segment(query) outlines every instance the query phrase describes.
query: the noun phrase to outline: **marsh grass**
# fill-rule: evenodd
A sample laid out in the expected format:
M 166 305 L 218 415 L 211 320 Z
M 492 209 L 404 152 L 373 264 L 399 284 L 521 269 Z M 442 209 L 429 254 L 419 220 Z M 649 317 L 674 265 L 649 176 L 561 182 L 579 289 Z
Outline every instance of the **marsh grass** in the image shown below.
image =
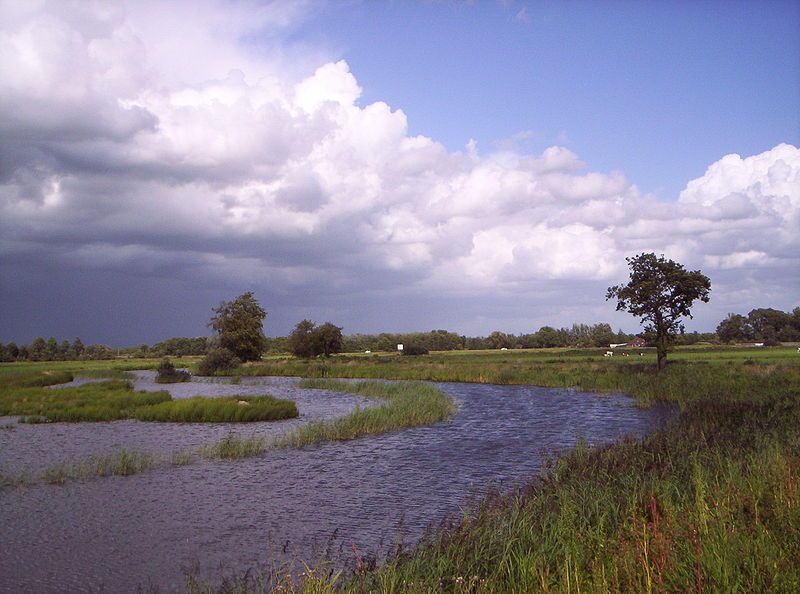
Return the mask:
M 355 563 L 348 576 L 333 584 L 298 580 L 281 590 L 291 592 L 730 592 L 800 592 L 800 420 L 800 357 L 787 351 L 759 352 L 743 350 L 698 350 L 680 357 L 670 355 L 670 366 L 656 374 L 646 357 L 607 361 L 589 356 L 557 356 L 546 359 L 505 353 L 503 365 L 468 354 L 422 360 L 406 367 L 391 359 L 377 363 L 368 359 L 363 370 L 342 360 L 329 362 L 329 373 L 354 376 L 380 373 L 380 368 L 395 376 L 423 376 L 431 379 L 515 382 L 523 380 L 540 385 L 632 394 L 643 405 L 658 401 L 679 405 L 681 414 L 664 428 L 641 440 L 625 439 L 604 447 L 590 448 L 581 443 L 563 456 L 550 460 L 542 472 L 517 490 L 492 493 L 466 513 L 454 515 L 431 529 L 415 548 L 397 553 L 377 568 Z M 341 389 L 357 390 L 358 384 L 346 384 Z M 303 383 L 330 388 L 327 382 Z M 460 363 L 471 360 L 474 369 Z
M 151 454 L 123 449 L 119 449 L 110 455 L 92 456 L 78 463 L 70 464 L 57 464 L 47 468 L 40 477 L 41 481 L 50 484 L 62 484 L 71 479 L 86 479 L 92 477 L 121 476 L 127 476 L 143 472 L 154 466 L 154 458 Z
M 356 409 L 347 415 L 334 420 L 312 422 L 279 439 L 275 445 L 279 447 L 291 446 L 300 447 L 326 441 L 339 441 L 353 439 L 366 435 L 383 433 L 421 425 L 426 425 L 441 421 L 454 414 L 456 407 L 451 399 L 434 386 L 415 382 L 381 382 L 377 381 L 349 382 L 307 379 L 300 382 L 298 387 L 346 392 L 381 401 L 381 405 Z
M 51 374 L 16 374 L 11 381 L 0 384 L 0 416 L 9 415 L 18 416 L 21 423 L 112 421 L 131 418 L 143 421 L 182 422 L 243 422 L 270 421 L 298 417 L 298 412 L 294 402 L 267 396 L 234 396 L 226 398 L 193 398 L 174 401 L 167 391 L 154 392 L 134 391 L 132 384 L 125 380 L 112 380 L 50 390 L 44 387 L 71 381 L 73 376 L 65 371 Z
M 171 400 L 144 407 L 137 408 L 132 414 L 133 418 L 143 421 L 176 422 L 250 422 L 282 420 L 299 416 L 296 405 L 293 401 L 280 399 L 269 396 L 233 396 L 224 398 L 204 398 L 200 397 L 177 400 Z
M 115 420 L 130 418 L 137 408 L 171 400 L 168 392 L 136 392 L 128 381 L 112 380 L 107 382 L 86 384 L 81 386 L 53 390 L 38 388 L 10 389 L 4 386 L 0 391 L 0 415 L 13 415 L 20 416 L 22 422 L 93 422 Z
M 244 437 L 231 433 L 223 439 L 213 444 L 201 447 L 199 451 L 200 455 L 205 458 L 231 460 L 259 456 L 263 454 L 269 446 L 267 438 L 255 435 Z

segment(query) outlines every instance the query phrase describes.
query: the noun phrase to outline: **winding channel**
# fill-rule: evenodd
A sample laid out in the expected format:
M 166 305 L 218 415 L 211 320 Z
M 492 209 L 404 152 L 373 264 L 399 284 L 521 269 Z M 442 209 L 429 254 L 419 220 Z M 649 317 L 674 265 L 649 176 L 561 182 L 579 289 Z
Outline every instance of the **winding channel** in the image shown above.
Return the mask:
M 207 461 L 189 466 L 163 468 L 138 475 L 0 490 L 0 592 L 129 592 L 153 586 L 164 592 L 182 588 L 185 570 L 212 580 L 299 557 L 312 563 L 323 555 L 331 555 L 343 564 L 351 563 L 353 543 L 361 553 L 379 556 L 400 542 L 411 546 L 429 526 L 458 511 L 492 487 L 509 488 L 530 478 L 539 470 L 544 456 L 573 446 L 581 438 L 591 445 L 610 442 L 624 436 L 640 437 L 657 428 L 675 414 L 670 407 L 637 408 L 631 399 L 620 395 L 604 396 L 538 387 L 443 383 L 438 385 L 459 403 L 458 413 L 448 422 L 379 436 L 300 449 L 273 450 L 261 457 L 234 461 Z M 172 451 L 212 442 L 229 433 L 277 435 L 309 420 L 341 416 L 365 401 L 350 395 L 297 388 L 292 378 L 249 378 L 238 385 L 222 382 L 193 382 L 168 387 L 175 397 L 268 393 L 297 401 L 300 419 L 244 426 L 123 422 L 114 423 L 23 425 L 0 431 L 0 467 L 4 471 L 43 468 L 58 460 L 108 452 L 116 446 L 148 451 Z M 137 389 L 164 389 L 143 372 L 136 382 Z

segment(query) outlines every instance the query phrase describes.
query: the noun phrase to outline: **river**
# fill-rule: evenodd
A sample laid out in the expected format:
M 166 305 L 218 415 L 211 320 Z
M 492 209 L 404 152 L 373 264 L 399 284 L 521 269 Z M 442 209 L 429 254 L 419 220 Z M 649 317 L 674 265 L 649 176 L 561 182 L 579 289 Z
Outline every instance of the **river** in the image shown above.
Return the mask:
M 622 395 L 601 396 L 568 390 L 520 386 L 438 383 L 460 406 L 451 421 L 389 434 L 305 448 L 269 451 L 264 456 L 236 461 L 207 461 L 187 466 L 163 468 L 135 475 L 0 490 L 0 592 L 130 592 L 139 587 L 171 591 L 182 588 L 186 570 L 215 582 L 223 574 L 234 574 L 296 558 L 312 562 L 329 554 L 345 565 L 352 562 L 352 545 L 362 554 L 379 556 L 398 543 L 413 544 L 429 525 L 458 512 L 492 487 L 511 488 L 536 474 L 545 455 L 569 448 L 582 438 L 590 445 L 610 442 L 624 436 L 643 436 L 675 415 L 669 407 L 637 408 L 632 400 Z M 168 452 L 210 443 L 229 433 L 275 435 L 312 419 L 336 417 L 365 402 L 350 395 L 299 389 L 292 378 L 247 378 L 239 386 L 223 382 L 192 382 L 168 387 L 175 397 L 265 393 L 296 400 L 302 417 L 289 421 L 236 425 L 175 424 L 122 421 L 107 423 L 20 425 L 0 430 L 0 470 L 42 469 L 55 461 L 111 451 L 115 447 Z M 138 389 L 164 389 L 143 372 L 135 383 Z

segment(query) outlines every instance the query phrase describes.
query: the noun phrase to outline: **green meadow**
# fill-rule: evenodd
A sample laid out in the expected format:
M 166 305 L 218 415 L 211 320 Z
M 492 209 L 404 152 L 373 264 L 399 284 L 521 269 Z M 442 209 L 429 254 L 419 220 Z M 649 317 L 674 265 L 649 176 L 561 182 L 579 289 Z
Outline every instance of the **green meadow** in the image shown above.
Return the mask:
M 668 368 L 657 374 L 654 354 L 647 350 L 620 352 L 607 359 L 600 350 L 461 351 L 406 358 L 394 354 L 338 356 L 309 362 L 275 356 L 233 371 L 240 375 L 300 375 L 305 387 L 352 391 L 377 400 L 374 406 L 359 408 L 341 419 L 306 425 L 272 444 L 263 438 L 231 436 L 196 453 L 175 453 L 173 464 L 186 464 L 203 457 L 230 459 L 262 454 L 272 446 L 302 446 L 322 441 L 346 439 L 441 420 L 453 413 L 453 403 L 419 383 L 339 382 L 329 378 L 401 379 L 537 385 L 629 394 L 645 407 L 655 402 L 672 403 L 681 411 L 669 425 L 641 440 L 626 440 L 593 449 L 580 444 L 563 456 L 551 460 L 540 474 L 515 490 L 495 493 L 429 531 L 417 546 L 398 552 L 379 565 L 356 562 L 352 572 L 334 572 L 323 562 L 290 579 L 286 567 L 229 581 L 224 591 L 345 592 L 800 592 L 800 395 L 800 357 L 795 348 L 724 348 L 708 346 L 678 349 L 670 354 Z M 78 398 L 68 390 L 47 390 L 41 386 L 62 381 L 73 371 L 69 364 L 31 364 L 16 373 L 0 365 L 3 411 L 10 411 L 9 394 L 62 394 L 54 398 Z M 125 451 L 52 471 L 45 481 L 62 482 L 64 478 L 143 471 L 153 464 L 149 458 Z M 138 361 L 95 363 L 89 373 L 143 367 Z M 122 377 L 91 389 L 119 395 L 126 393 Z M 11 414 L 41 415 L 56 405 L 35 409 L 36 397 Z M 191 592 L 219 591 L 218 586 L 189 578 L 185 588 Z
M 289 581 L 285 569 L 243 578 L 234 585 L 244 591 L 349 592 L 771 592 L 800 592 L 800 409 L 800 357 L 795 348 L 741 348 L 697 347 L 672 351 L 667 369 L 656 374 L 654 353 L 629 350 L 629 356 L 602 357 L 602 352 L 566 350 L 438 353 L 423 357 L 349 355 L 311 363 L 277 358 L 244 368 L 240 373 L 281 373 L 301 375 L 532 384 L 604 392 L 622 392 L 637 398 L 643 407 L 657 401 L 675 404 L 681 412 L 673 422 L 643 440 L 625 440 L 601 448 L 578 447 L 549 463 L 544 471 L 517 490 L 492 494 L 469 511 L 431 530 L 418 545 L 374 566 L 356 561 L 352 574 L 332 573 L 326 564 L 304 570 L 301 581 Z M 188 591 L 214 591 L 214 587 L 190 581 Z

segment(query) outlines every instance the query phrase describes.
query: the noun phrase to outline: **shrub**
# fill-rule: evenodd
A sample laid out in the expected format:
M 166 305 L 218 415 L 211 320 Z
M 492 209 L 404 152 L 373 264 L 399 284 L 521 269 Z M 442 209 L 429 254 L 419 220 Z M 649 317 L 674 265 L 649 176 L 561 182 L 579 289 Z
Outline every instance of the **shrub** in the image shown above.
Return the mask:
M 402 351 L 402 355 L 415 356 L 425 355 L 429 353 L 428 349 L 422 346 L 413 344 L 411 345 L 406 345 Z
M 225 348 L 217 348 L 209 351 L 199 364 L 198 369 L 199 374 L 205 376 L 215 375 L 217 371 L 233 369 L 241 365 L 241 361 L 235 356 L 233 352 Z
M 158 383 L 177 383 L 189 381 L 191 376 L 186 370 L 177 370 L 168 358 L 164 358 L 157 369 L 157 373 L 155 381 Z

